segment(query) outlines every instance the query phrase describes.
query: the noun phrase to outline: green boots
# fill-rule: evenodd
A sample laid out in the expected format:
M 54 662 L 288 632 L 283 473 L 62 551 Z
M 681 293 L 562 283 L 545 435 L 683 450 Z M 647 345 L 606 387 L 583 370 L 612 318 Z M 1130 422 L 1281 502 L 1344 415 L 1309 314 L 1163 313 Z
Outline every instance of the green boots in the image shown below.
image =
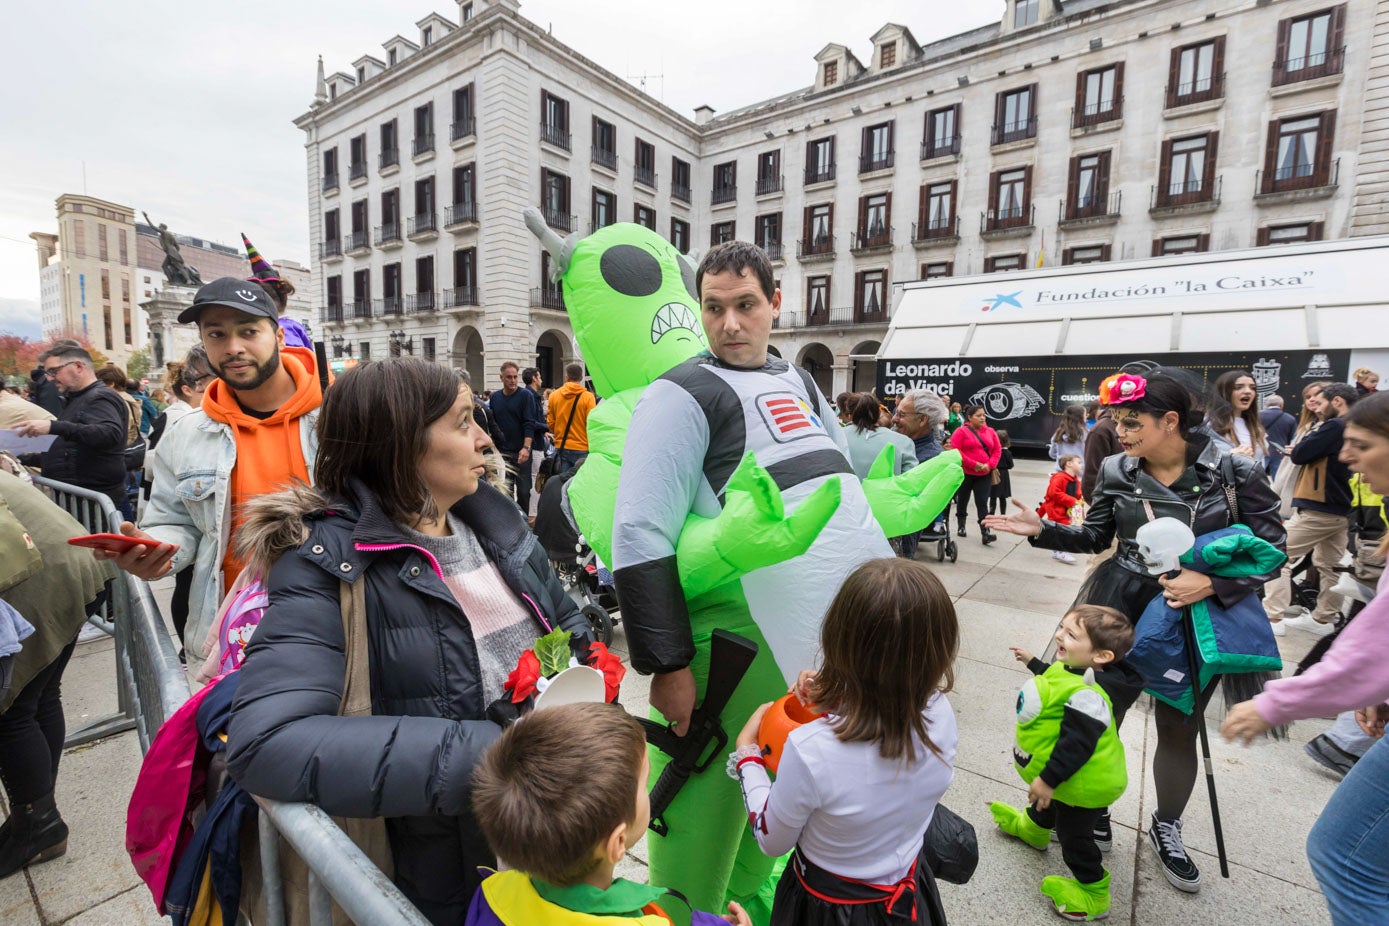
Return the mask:
M 1107 918 L 1110 910 L 1110 874 L 1107 870 L 1102 879 L 1089 884 L 1081 883 L 1074 879 L 1057 876 L 1048 876 L 1041 881 L 1040 891 L 1051 899 L 1058 915 L 1067 920 L 1087 922 Z
M 1025 809 L 1019 809 L 1003 802 L 991 802 L 990 810 L 996 823 L 1002 831 L 1017 838 L 1026 844 L 1040 851 L 1047 851 L 1051 838 L 1051 830 L 1037 825 L 1031 819 Z

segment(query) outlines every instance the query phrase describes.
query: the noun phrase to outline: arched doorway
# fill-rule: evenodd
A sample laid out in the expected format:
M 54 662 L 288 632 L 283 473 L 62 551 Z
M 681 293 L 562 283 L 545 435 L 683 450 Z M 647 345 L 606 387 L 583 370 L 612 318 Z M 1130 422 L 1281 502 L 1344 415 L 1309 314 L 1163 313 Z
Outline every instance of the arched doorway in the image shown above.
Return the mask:
M 797 364 L 809 372 L 822 393 L 827 395 L 832 392 L 833 378 L 833 354 L 825 345 L 818 343 L 811 343 L 802 349 L 797 360 Z
M 856 392 L 865 392 L 872 391 L 876 384 L 876 359 L 850 359 L 850 390 Z M 854 347 L 851 353 L 851 358 L 869 358 L 875 355 L 881 345 L 879 341 L 874 340 L 863 342 Z
M 539 370 L 546 387 L 556 387 L 563 382 L 563 366 L 573 356 L 564 333 L 554 330 L 549 330 L 542 334 L 536 343 L 536 357 L 535 366 Z
M 455 334 L 451 352 L 451 364 L 454 369 L 463 371 L 467 374 L 471 388 L 479 392 L 489 387 L 485 379 L 483 340 L 478 330 L 470 326 L 464 326 Z

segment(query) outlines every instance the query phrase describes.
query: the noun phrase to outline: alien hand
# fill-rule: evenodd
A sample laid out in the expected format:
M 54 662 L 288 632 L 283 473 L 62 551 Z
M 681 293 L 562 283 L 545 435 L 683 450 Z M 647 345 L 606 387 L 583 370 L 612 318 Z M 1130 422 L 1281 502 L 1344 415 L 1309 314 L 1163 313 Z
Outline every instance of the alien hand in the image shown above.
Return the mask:
M 898 476 L 892 476 L 895 449 L 889 445 L 876 459 L 862 485 L 874 515 L 888 537 L 904 536 L 925 528 L 944 510 L 963 482 L 964 475 L 959 452 L 954 450 L 946 451 Z

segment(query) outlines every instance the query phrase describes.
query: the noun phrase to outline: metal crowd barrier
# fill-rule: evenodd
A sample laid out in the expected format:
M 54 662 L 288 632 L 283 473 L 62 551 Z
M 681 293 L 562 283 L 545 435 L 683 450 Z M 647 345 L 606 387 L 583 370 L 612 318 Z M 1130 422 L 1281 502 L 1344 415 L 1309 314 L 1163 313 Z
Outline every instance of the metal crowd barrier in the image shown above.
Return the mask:
M 286 926 L 277 835 L 282 835 L 310 869 L 309 888 L 310 926 L 332 926 L 331 901 L 335 901 L 357 926 L 429 926 L 429 921 L 410 903 L 386 875 L 370 861 L 325 812 L 311 804 L 279 802 L 258 797 L 262 875 L 267 909 L 265 926 Z M 135 729 L 144 753 L 161 726 L 189 697 L 187 678 L 148 583 L 120 571 L 101 610 L 89 622 L 115 637 L 118 713 L 76 730 L 66 738 L 67 748 Z M 34 483 L 90 532 L 118 532 L 124 518 L 106 495 L 39 476 L 34 476 Z

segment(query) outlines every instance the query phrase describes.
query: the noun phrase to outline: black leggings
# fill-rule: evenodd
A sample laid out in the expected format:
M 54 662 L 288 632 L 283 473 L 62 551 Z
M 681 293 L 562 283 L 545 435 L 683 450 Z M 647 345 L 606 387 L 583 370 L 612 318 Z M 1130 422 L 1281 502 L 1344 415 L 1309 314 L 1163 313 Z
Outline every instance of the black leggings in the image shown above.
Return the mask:
M 1083 884 L 1091 884 L 1104 878 L 1104 869 L 1101 851 L 1096 842 L 1094 832 L 1097 823 L 1106 810 L 1099 808 L 1079 808 L 1053 800 L 1046 810 L 1039 810 L 1033 805 L 1028 808 L 1028 814 L 1033 823 L 1048 829 L 1054 829 L 1063 854 L 1063 858 L 1076 880 Z
M 1157 729 L 1157 744 L 1154 752 L 1153 773 L 1157 799 L 1156 813 L 1160 820 L 1169 820 L 1181 817 L 1193 791 L 1198 775 L 1199 728 L 1197 715 L 1187 715 L 1165 703 L 1154 699 L 1154 717 Z M 1219 685 L 1219 678 L 1215 678 L 1202 694 L 1199 710 L 1204 712 Z
M 967 517 L 967 509 L 970 496 L 972 495 L 979 521 L 983 520 L 987 513 L 988 501 L 992 486 L 992 473 L 981 475 L 966 475 L 964 480 L 955 498 L 957 520 L 961 525 L 965 524 Z
M 191 565 L 176 574 L 174 591 L 171 598 L 170 609 L 180 652 L 182 652 L 185 644 L 183 639 L 189 613 L 191 587 L 194 569 Z
M 53 792 L 65 737 L 65 721 L 61 699 L 61 679 L 76 645 L 75 639 L 65 647 L 54 660 L 25 685 L 8 709 L 0 717 L 0 778 L 11 806 L 30 803 Z

